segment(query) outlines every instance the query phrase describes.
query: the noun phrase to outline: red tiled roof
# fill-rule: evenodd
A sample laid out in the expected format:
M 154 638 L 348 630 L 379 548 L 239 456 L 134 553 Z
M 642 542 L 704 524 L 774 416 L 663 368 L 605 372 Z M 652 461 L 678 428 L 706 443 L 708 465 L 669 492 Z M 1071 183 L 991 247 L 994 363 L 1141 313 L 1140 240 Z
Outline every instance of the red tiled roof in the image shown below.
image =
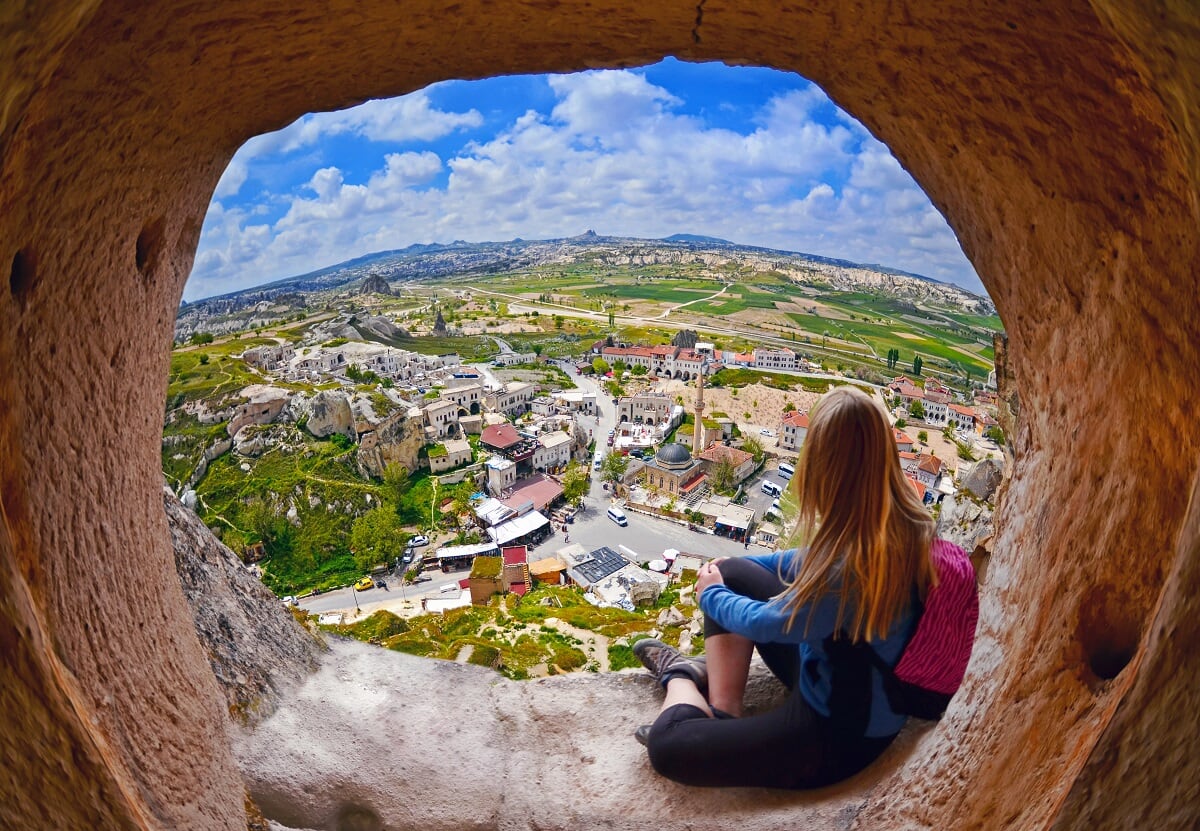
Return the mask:
M 520 442 L 521 438 L 514 427 L 508 423 L 507 424 L 493 425 L 484 428 L 481 434 L 481 442 L 491 447 L 504 449 Z
M 665 355 L 674 356 L 678 347 L 671 345 L 661 345 L 650 348 L 653 355 Z
M 735 356 L 735 362 L 742 362 L 751 363 L 754 361 L 754 357 L 753 353 L 737 353 Z
M 894 437 L 895 440 L 898 445 L 903 444 L 907 444 L 911 446 L 914 441 L 902 431 L 898 429 L 893 429 Z
M 948 408 L 962 415 L 971 416 L 972 418 L 976 417 L 975 411 L 971 408 L 959 405 L 951 404 Z
M 783 421 L 784 425 L 800 428 L 809 428 L 809 419 L 807 414 L 798 411 L 794 411 L 784 416 Z
M 926 492 L 926 486 L 915 479 L 909 476 L 909 480 L 917 494 L 919 499 L 923 500 Z
M 735 468 L 753 457 L 751 454 L 739 448 L 734 448 L 715 442 L 699 454 L 699 458 L 714 462 L 719 462 L 726 458 Z
M 900 451 L 899 455 L 902 460 L 918 460 L 921 456 L 915 452 Z
M 920 470 L 936 475 L 939 474 L 942 468 L 942 462 L 938 457 L 931 455 L 923 455 L 918 466 Z

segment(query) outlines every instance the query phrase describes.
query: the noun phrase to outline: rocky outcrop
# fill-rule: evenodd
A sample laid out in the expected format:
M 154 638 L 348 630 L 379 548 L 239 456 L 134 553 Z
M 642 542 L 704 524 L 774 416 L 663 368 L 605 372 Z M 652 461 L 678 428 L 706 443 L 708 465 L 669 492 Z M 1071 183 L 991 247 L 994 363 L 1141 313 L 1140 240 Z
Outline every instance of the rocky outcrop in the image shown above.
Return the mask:
M 411 472 L 417 470 L 420 465 L 420 451 L 425 443 L 423 423 L 418 410 L 417 417 L 410 417 L 408 411 L 399 411 L 385 418 L 374 430 L 362 434 L 356 457 L 357 466 L 361 475 L 370 478 L 381 478 L 387 465 L 394 463 L 401 465 Z
M 385 340 L 393 341 L 410 337 L 408 331 L 397 325 L 390 319 L 380 316 L 373 316 L 363 319 L 358 325 L 362 328 Z
M 382 274 L 375 273 L 367 276 L 360 285 L 358 291 L 359 294 L 379 294 L 389 296 L 393 294 L 390 286 L 387 280 Z
M 287 390 L 275 387 L 257 386 L 245 390 L 243 394 L 247 395 L 248 400 L 234 410 L 227 426 L 228 435 L 234 437 L 244 426 L 270 424 L 277 419 L 288 403 L 291 393 Z
M 300 414 L 299 419 L 303 419 L 305 429 L 317 438 L 324 438 L 334 434 L 341 434 L 353 439 L 357 438 L 354 425 L 354 417 L 348 396 L 338 391 L 321 390 L 310 398 L 305 397 L 299 405 Z
M 975 498 L 988 502 L 993 502 L 996 491 L 1003 478 L 1004 465 L 1000 461 L 992 459 L 984 459 L 973 465 L 970 471 L 961 476 L 960 489 L 971 492 Z
M 236 555 L 214 537 L 211 531 L 166 488 L 163 499 L 179 579 L 199 636 L 215 677 L 225 696 L 230 714 L 243 723 L 252 724 L 273 712 L 284 689 L 296 684 L 316 668 L 325 643 L 298 622 L 292 613 L 256 578 L 245 569 Z
M 186 491 L 194 488 L 206 474 L 209 463 L 230 450 L 233 445 L 232 439 L 222 439 L 214 443 L 205 449 L 198 463 L 182 489 Z

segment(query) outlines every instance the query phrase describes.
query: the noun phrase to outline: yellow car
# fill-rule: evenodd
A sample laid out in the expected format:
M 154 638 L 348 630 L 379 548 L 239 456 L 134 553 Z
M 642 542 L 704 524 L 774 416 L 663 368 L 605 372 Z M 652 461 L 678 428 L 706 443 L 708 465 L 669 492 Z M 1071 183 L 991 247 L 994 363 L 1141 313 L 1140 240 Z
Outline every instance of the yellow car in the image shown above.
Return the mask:
M 370 589 L 374 587 L 374 582 L 372 577 L 368 576 L 364 576 L 354 584 L 354 589 L 358 591 L 362 591 Z

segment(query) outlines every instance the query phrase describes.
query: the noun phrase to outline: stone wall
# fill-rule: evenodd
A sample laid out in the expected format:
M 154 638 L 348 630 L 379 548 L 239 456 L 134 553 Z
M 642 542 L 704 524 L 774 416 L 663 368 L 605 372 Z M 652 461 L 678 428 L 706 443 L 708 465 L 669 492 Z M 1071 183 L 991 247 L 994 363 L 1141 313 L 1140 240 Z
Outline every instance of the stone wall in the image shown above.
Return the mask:
M 182 598 L 162 506 L 159 443 L 172 325 L 210 195 L 232 153 L 245 139 L 311 112 L 417 89 L 439 79 L 642 64 L 665 56 L 771 66 L 809 76 L 888 145 L 945 214 L 996 303 L 1008 332 L 1004 369 L 1019 390 L 1013 469 L 997 519 L 981 610 L 980 641 L 963 691 L 941 723 L 845 802 L 836 827 L 1190 827 L 1197 820 L 1197 743 L 1200 688 L 1193 648 L 1200 590 L 1195 367 L 1200 365 L 1200 295 L 1194 289 L 1200 250 L 1200 30 L 1194 5 L 1183 0 L 964 1 L 901 5 L 883 0 L 811 0 L 803 4 L 601 0 L 587 4 L 471 0 L 458 4 L 334 0 L 309 10 L 281 0 L 180 5 L 153 0 L 45 0 L 0 16 L 0 258 L 10 277 L 0 296 L 0 641 L 6 645 L 0 697 L 8 717 L 0 731 L 0 824 L 17 827 L 243 828 L 246 816 L 235 761 L 218 725 L 227 711 Z M 499 713 L 507 730 L 555 724 L 547 778 L 506 795 L 510 812 L 523 795 L 539 828 L 623 822 L 628 810 L 570 804 L 579 777 L 630 763 L 628 757 L 598 758 L 572 740 L 588 728 L 582 704 L 555 711 L 533 726 L 516 711 Z M 770 796 L 729 815 L 760 827 L 804 824 L 811 802 Z M 642 804 L 657 824 L 705 818 L 678 789 L 659 783 Z M 434 807 L 390 823 L 435 827 Z M 521 695 L 552 695 L 536 683 Z

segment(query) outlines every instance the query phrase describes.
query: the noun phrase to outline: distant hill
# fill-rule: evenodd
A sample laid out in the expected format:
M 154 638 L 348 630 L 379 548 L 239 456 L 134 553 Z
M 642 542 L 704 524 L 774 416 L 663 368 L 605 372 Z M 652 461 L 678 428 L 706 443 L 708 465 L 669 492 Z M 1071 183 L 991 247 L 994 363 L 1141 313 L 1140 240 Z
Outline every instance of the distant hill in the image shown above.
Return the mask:
M 228 311 L 281 296 L 340 289 L 375 274 L 392 284 L 462 275 L 491 274 L 555 264 L 594 263 L 635 268 L 639 266 L 701 264 L 717 269 L 733 264 L 742 268 L 784 275 L 799 285 L 815 285 L 843 291 L 874 291 L 911 300 L 937 302 L 978 314 L 994 314 L 992 302 L 957 286 L 901 270 L 802 253 L 742 245 L 704 235 L 678 234 L 662 239 L 650 239 L 603 236 L 590 229 L 581 235 L 560 239 L 470 243 L 458 240 L 448 244 L 415 244 L 403 249 L 373 253 L 302 275 L 279 280 L 260 286 L 191 303 L 180 309 L 180 315 Z

